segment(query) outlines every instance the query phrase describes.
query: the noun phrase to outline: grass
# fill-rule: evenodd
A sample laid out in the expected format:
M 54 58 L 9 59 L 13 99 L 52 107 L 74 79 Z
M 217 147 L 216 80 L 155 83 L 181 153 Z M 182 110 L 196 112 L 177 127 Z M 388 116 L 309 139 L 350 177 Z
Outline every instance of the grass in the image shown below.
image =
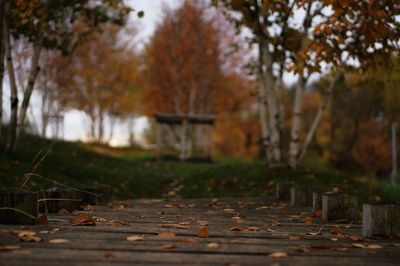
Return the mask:
M 152 160 L 152 153 L 138 148 L 130 148 L 118 149 L 80 143 L 60 142 L 55 144 L 37 170 L 36 173 L 67 185 L 78 187 L 99 184 L 111 185 L 114 198 L 145 198 L 178 197 L 189 198 L 206 197 L 265 196 L 273 194 L 276 182 L 295 180 L 300 183 L 310 185 L 321 191 L 336 188 L 347 193 L 359 195 L 363 201 L 378 197 L 383 199 L 400 200 L 400 190 L 395 188 L 384 182 L 365 182 L 359 179 L 349 177 L 332 169 L 320 162 L 314 157 L 310 157 L 305 163 L 306 167 L 295 171 L 285 168 L 268 169 L 262 161 L 218 156 L 214 163 L 197 163 L 159 162 Z M 31 161 L 39 150 L 50 143 L 50 141 L 34 137 L 28 136 L 22 140 L 18 153 L 9 158 L 0 155 L 0 187 L 11 187 L 16 185 L 19 176 L 23 176 L 31 166 Z M 28 188 L 50 187 L 52 184 L 37 177 L 32 177 Z

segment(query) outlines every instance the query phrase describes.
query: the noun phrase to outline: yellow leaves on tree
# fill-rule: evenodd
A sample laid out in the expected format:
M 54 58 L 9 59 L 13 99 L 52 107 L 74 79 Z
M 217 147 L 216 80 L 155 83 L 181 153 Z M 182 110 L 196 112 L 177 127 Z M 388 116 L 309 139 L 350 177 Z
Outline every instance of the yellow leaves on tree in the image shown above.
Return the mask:
M 366 169 L 374 173 L 379 170 L 384 170 L 389 168 L 391 163 L 390 157 L 391 155 L 390 144 L 388 140 L 385 136 L 377 121 L 375 119 L 371 119 L 368 121 L 360 124 L 359 128 L 360 134 L 358 139 L 353 149 L 352 154 L 355 160 L 362 166 Z

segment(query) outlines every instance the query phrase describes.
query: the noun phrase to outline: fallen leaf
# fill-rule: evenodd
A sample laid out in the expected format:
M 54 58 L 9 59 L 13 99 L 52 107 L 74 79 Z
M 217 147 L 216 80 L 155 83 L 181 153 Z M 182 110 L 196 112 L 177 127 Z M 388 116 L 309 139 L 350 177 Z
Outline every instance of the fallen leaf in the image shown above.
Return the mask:
M 300 240 L 300 237 L 298 236 L 289 236 L 290 241 L 291 240 L 296 240 L 294 241 Z
M 229 213 L 235 213 L 235 210 L 233 209 L 227 208 L 229 209 L 224 209 L 224 212 Z
M 36 218 L 38 224 L 48 224 L 48 216 L 46 215 L 42 215 L 38 217 L 37 216 L 37 220 Z
M 319 244 L 315 244 L 311 246 L 311 248 L 316 249 L 329 249 L 332 247 L 328 244 L 322 243 L 317 243 Z
M 171 249 L 175 248 L 175 245 L 171 244 L 164 244 L 159 247 L 162 249 Z
M 185 229 L 189 229 L 189 226 L 185 225 L 177 224 L 161 224 L 160 226 L 164 228 L 170 228 Z
M 365 240 L 363 238 L 358 236 L 352 235 L 350 235 L 349 238 L 350 240 L 354 241 L 358 241 Z
M 237 226 L 231 226 L 229 230 L 232 231 L 241 232 L 239 231 L 243 231 L 245 230 L 241 227 Z
M 333 250 L 342 252 L 350 250 L 348 249 L 350 248 L 342 247 L 336 247 L 331 249 Z
M 195 243 L 198 242 L 194 239 L 190 237 L 182 237 L 181 240 L 181 242 L 186 243 Z
M 367 246 L 363 244 L 359 243 L 354 243 L 353 242 L 352 247 L 365 249 L 366 247 L 367 249 Z
M 247 230 L 253 232 L 258 232 L 259 230 L 259 228 L 255 226 L 250 226 L 252 227 L 248 227 Z
M 21 248 L 21 246 L 17 245 L 3 245 L 1 246 L 0 244 L 0 251 L 9 251 L 20 250 Z
M 111 220 L 110 223 L 114 226 L 130 225 L 129 224 L 129 222 L 120 220 Z
M 322 210 L 318 210 L 314 211 L 311 215 L 313 217 L 317 218 L 321 218 L 322 216 Z
M 158 232 L 158 237 L 166 239 L 172 239 L 176 238 L 176 234 L 173 232 L 160 232 L 159 234 Z
M 143 235 L 141 236 L 131 235 L 133 236 L 128 236 L 126 239 L 126 240 L 131 241 L 144 241 L 145 239 Z
M 270 253 L 268 256 L 268 257 L 277 258 L 284 258 L 288 257 L 288 254 L 283 252 L 272 252 L 274 253 Z
M 52 239 L 48 241 L 49 243 L 54 244 L 63 244 L 71 242 L 69 241 L 71 240 L 63 239 Z
M 306 253 L 310 252 L 310 249 L 309 249 L 305 247 L 295 247 L 294 250 L 299 252 Z
M 307 235 L 317 236 L 318 235 L 322 235 L 323 227 L 320 228 L 316 231 L 311 231 L 307 232 Z
M 14 235 L 15 233 L 20 239 L 21 240 L 25 242 L 38 242 L 42 240 L 42 239 L 36 232 L 32 231 L 14 231 Z
M 330 238 L 330 240 L 334 241 L 338 241 L 338 238 Z
M 113 258 L 117 256 L 115 254 L 111 252 L 106 252 L 108 253 L 104 253 L 103 257 L 106 258 Z
M 219 244 L 217 243 L 213 243 L 215 242 L 207 244 L 207 247 L 210 248 L 218 248 L 219 246 Z
M 313 220 L 312 217 L 308 216 L 307 215 L 304 219 L 304 224 L 307 225 L 312 225 L 313 224 Z
M 95 221 L 93 220 L 92 216 L 91 216 L 87 214 L 79 214 L 71 220 L 71 224 L 74 226 L 82 226 L 80 225 L 86 226 L 95 225 Z
M 381 245 L 375 244 L 371 244 L 366 247 L 369 249 L 380 249 L 385 248 Z
M 209 236 L 208 234 L 208 230 L 206 226 L 201 226 L 198 231 L 197 236 L 199 237 L 203 237 L 205 238 Z

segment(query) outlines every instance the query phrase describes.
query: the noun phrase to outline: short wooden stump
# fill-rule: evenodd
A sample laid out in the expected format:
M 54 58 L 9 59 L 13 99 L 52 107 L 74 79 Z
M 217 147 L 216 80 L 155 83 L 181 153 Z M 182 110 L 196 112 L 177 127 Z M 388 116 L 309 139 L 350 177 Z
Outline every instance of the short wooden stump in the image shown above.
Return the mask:
M 358 200 L 356 196 L 347 195 L 340 193 L 324 193 L 322 196 L 322 219 L 326 221 L 342 220 L 343 219 L 351 221 L 359 221 Z
M 29 225 L 36 224 L 38 198 L 36 193 L 31 191 L 19 189 L 8 189 L 0 192 L 0 208 L 6 208 L 0 210 L 0 224 L 18 224 Z M 23 212 L 27 213 L 33 217 L 31 217 L 22 213 Z M 18 210 L 22 211 L 21 213 Z
M 362 231 L 364 237 L 400 237 L 400 205 L 395 203 L 387 202 L 377 202 L 379 203 L 367 204 L 363 204 L 363 220 Z
M 286 201 L 290 201 L 291 197 L 291 189 L 294 185 L 294 183 L 292 182 L 287 182 L 283 183 L 278 183 L 276 186 L 276 198 L 279 200 Z
M 39 211 L 41 212 L 56 213 L 60 211 L 58 210 L 64 209 L 70 212 L 75 210 L 79 210 L 81 205 L 81 196 L 79 190 L 68 188 L 63 188 L 55 187 L 47 190 L 38 192 L 39 200 L 38 199 L 39 205 Z
M 290 205 L 293 206 L 312 206 L 312 202 L 313 198 L 312 189 L 309 187 L 295 185 L 291 187 L 290 192 Z

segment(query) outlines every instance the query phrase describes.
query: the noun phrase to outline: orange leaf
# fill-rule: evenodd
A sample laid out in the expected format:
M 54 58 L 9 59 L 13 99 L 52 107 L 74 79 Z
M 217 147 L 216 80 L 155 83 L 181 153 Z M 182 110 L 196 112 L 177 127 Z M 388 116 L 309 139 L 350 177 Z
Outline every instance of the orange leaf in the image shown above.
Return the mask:
M 176 234 L 172 232 L 160 232 L 158 235 L 158 237 L 168 239 L 172 239 L 176 238 Z
M 48 224 L 48 216 L 46 215 L 40 215 L 42 216 L 37 217 L 37 223 L 40 224 Z
M 197 233 L 198 237 L 203 237 L 205 238 L 209 236 L 208 234 L 208 230 L 207 227 L 203 226 L 202 225 L 199 229 L 198 234 Z

